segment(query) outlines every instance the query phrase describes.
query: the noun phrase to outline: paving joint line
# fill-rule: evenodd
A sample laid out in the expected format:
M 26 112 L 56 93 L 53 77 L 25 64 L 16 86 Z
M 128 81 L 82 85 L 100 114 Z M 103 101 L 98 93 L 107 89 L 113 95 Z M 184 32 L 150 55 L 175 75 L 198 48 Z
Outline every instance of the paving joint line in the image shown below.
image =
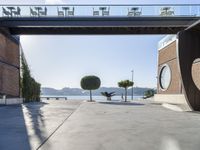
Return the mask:
M 60 127 L 72 116 L 72 114 L 76 112 L 82 104 L 84 102 L 81 102 L 77 108 L 73 111 L 70 113 L 70 115 L 65 118 L 57 128 L 56 126 L 56 128 L 44 141 L 40 144 L 36 150 L 38 150 L 49 140 Z

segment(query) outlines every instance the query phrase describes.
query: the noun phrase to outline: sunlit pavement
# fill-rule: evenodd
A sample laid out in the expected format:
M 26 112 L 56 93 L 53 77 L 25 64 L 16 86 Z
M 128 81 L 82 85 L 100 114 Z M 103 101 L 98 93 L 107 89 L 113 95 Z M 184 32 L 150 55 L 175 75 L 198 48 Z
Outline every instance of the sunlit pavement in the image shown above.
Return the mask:
M 0 149 L 30 149 L 57 150 L 131 150 L 143 150 L 147 149 L 156 150 L 199 150 L 200 146 L 200 114 L 193 112 L 176 112 L 162 107 L 161 105 L 143 102 L 123 103 L 113 102 L 115 103 L 101 103 L 73 101 L 66 102 L 62 101 L 51 101 L 50 103 L 28 104 L 22 106 L 6 106 L 0 107 L 0 115 L 1 119 L 0 126 Z
M 29 103 L 21 105 L 5 106 L 0 106 L 0 150 L 23 150 L 36 149 L 45 142 L 51 134 L 56 131 L 56 130 L 80 105 L 81 101 L 73 101 L 75 102 L 69 101 L 45 101 L 47 102 L 35 103 Z

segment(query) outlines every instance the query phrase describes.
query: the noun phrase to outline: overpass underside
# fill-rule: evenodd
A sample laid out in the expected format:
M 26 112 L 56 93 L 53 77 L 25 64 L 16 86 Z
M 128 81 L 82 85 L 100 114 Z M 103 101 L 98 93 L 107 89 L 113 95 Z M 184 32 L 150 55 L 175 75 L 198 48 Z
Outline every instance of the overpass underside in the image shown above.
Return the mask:
M 47 27 L 42 28 L 26 27 L 22 27 L 20 28 L 9 28 L 10 32 L 16 35 L 20 34 L 23 35 L 125 35 L 142 34 L 146 33 L 144 34 L 157 34 L 159 31 L 159 34 L 175 34 L 179 31 L 185 29 L 182 27 L 177 28 L 175 27 L 158 28 L 150 27 L 146 28 L 146 27 L 104 27 L 63 27 L 58 28 L 54 27 L 55 28 Z
M 199 19 L 199 17 L 184 16 L 168 17 L 151 17 L 146 17 L 70 17 L 66 18 L 50 17 L 43 17 L 35 18 L 31 17 L 15 18 L 0 18 L 0 27 L 7 28 L 12 35 L 42 35 L 42 34 L 49 35 L 60 35 L 64 34 L 73 35 L 73 34 L 78 35 L 108 35 L 139 34 L 175 34 L 184 29 L 188 27 Z

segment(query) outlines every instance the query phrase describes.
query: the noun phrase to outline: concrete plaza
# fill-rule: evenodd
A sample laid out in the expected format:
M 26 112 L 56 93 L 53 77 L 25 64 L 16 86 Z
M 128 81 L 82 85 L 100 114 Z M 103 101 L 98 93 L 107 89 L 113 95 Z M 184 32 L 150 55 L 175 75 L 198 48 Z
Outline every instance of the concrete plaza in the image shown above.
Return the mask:
M 26 150 L 31 149 L 54 150 L 134 150 L 141 150 L 145 149 L 158 150 L 199 150 L 200 146 L 200 114 L 196 112 L 177 112 L 167 109 L 156 103 L 150 102 L 133 102 L 129 103 L 109 102 L 98 102 L 94 103 L 78 101 L 47 101 L 49 102 L 33 103 L 15 106 L 0 106 L 0 116 L 1 120 L 0 125 L 0 150 L 15 149 Z

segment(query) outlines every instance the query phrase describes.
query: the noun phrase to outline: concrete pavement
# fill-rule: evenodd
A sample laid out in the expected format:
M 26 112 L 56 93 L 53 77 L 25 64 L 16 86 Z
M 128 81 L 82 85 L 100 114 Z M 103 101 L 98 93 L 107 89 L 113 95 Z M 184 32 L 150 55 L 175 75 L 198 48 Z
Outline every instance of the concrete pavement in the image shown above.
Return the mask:
M 1 119 L 0 126 L 0 150 L 15 149 L 26 150 L 30 149 L 53 150 L 134 150 L 141 150 L 145 149 L 158 150 L 199 150 L 200 144 L 200 114 L 193 112 L 177 112 L 167 109 L 156 103 L 146 102 L 122 103 L 114 102 L 103 102 L 95 103 L 76 101 L 50 101 L 47 103 L 31 103 L 20 106 L 4 106 L 0 107 L 0 115 Z
M 5 106 L 0 106 L 0 120 L 1 118 L 0 125 L 0 150 L 22 150 L 37 149 L 51 134 L 57 130 L 57 129 L 80 105 L 81 101 L 46 101 L 48 102 L 34 103 L 29 103 L 21 105 Z
M 148 149 L 153 150 L 199 150 L 200 146 L 200 114 L 196 113 L 182 112 L 175 112 L 162 107 L 161 105 L 148 103 L 138 103 L 126 104 L 114 103 L 83 103 L 79 108 L 63 125 L 41 148 L 44 150 L 64 150 L 62 149 L 71 150 L 140 150 L 144 150 Z

